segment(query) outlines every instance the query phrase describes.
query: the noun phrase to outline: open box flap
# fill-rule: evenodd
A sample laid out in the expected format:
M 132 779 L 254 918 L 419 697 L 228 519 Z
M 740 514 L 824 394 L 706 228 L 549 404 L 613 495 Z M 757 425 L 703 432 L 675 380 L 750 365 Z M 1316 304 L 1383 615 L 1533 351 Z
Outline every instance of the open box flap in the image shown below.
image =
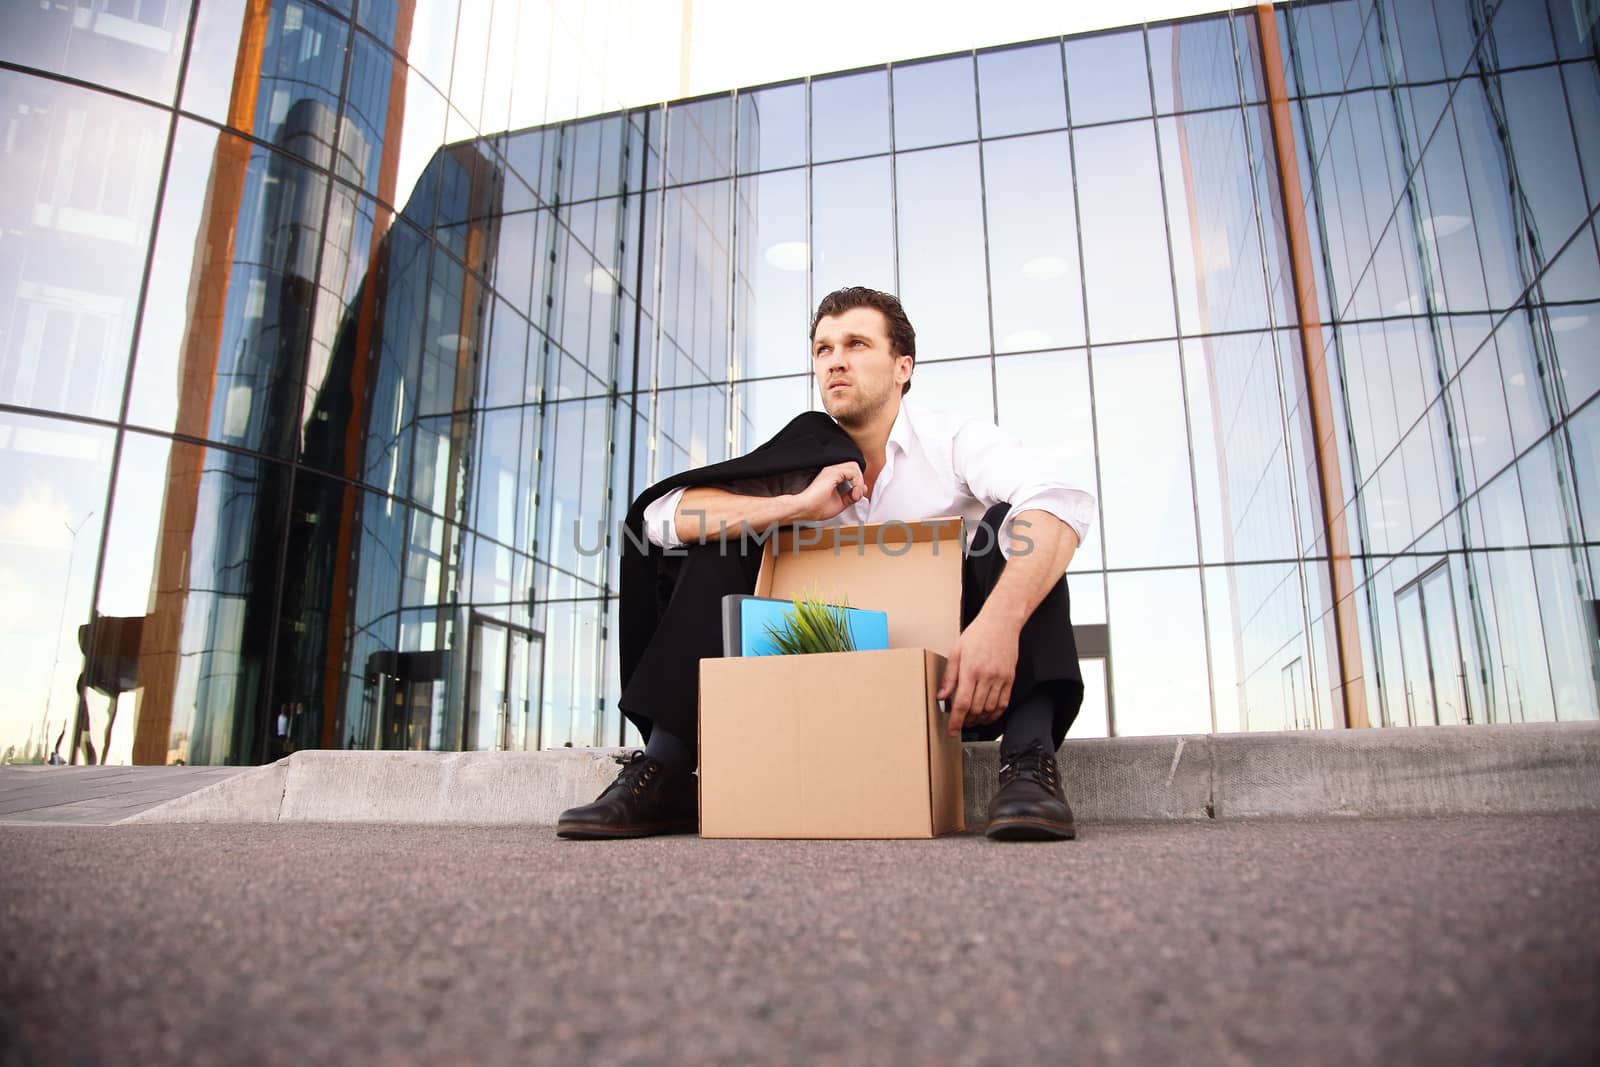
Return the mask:
M 783 529 L 768 542 L 755 589 L 756 596 L 787 598 L 817 590 L 824 599 L 845 599 L 851 607 L 887 611 L 890 648 L 926 648 L 946 657 L 960 634 L 962 532 L 959 516 L 918 521 Z

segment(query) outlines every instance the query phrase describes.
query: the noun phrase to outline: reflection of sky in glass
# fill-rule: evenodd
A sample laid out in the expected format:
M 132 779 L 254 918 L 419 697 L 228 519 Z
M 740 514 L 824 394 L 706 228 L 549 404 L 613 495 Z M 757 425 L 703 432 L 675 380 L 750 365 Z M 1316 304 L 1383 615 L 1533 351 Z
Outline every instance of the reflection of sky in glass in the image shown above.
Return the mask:
M 812 158 L 814 163 L 885 152 L 890 148 L 888 77 L 882 70 L 853 75 L 814 80 L 811 84 Z
M 738 137 L 739 173 L 792 166 L 806 163 L 806 85 L 798 83 L 739 95 Z
M 1115 731 L 1122 736 L 1211 732 L 1204 630 L 1197 570 L 1178 570 L 1111 574 L 1107 575 L 1113 691 L 1115 695 Z
M 1138 117 L 1150 114 L 1150 94 L 1142 29 L 1135 29 L 1066 41 L 1065 60 L 1072 122 L 1078 125 Z
M 27 744 L 52 752 L 57 734 L 68 729 L 59 751 L 64 758 L 71 754 L 71 721 L 76 709 L 75 681 L 82 666 L 77 640 L 78 627 L 88 621 L 97 547 L 104 518 L 105 484 L 111 457 L 112 433 L 105 430 L 4 413 L 0 418 L 0 541 L 5 545 L 0 570 L 0 601 L 8 606 L 0 641 L 0 668 L 8 682 L 0 693 L 0 753 L 14 744 L 20 755 Z M 106 701 L 96 694 L 90 697 L 91 708 L 102 709 Z
M 844 285 L 864 285 L 889 291 L 895 291 L 890 170 L 887 158 L 879 158 L 816 167 L 812 174 L 813 294 L 817 299 Z
M 1147 121 L 1079 131 L 1074 136 L 1091 339 L 1100 342 L 1171 336 L 1174 332 L 1169 265 L 1153 130 Z
M 980 55 L 977 60 L 983 136 L 990 138 L 1039 130 L 1064 128 L 1067 122 L 1060 46 L 1052 43 Z
M 299 462 L 291 501 L 285 464 L 209 447 L 187 542 L 168 511 L 195 447 L 140 430 L 126 435 L 110 518 L 103 517 L 111 429 L 5 416 L 7 591 L 13 602 L 66 605 L 60 632 L 14 634 L 20 693 L 0 718 L 0 746 L 67 714 L 102 522 L 109 522 L 97 610 L 131 618 L 152 610 L 165 536 L 194 582 L 171 640 L 193 653 L 174 675 L 171 751 L 224 759 L 261 709 L 253 626 L 281 600 L 313 629 L 280 643 L 274 685 L 326 650 L 316 620 L 334 599 L 315 561 L 349 553 L 347 631 L 330 637 L 356 676 L 374 653 L 465 646 L 451 614 L 466 607 L 546 628 L 545 744 L 615 737 L 611 640 L 599 630 L 617 567 L 579 553 L 573 521 L 598 528 L 652 478 L 750 448 L 815 400 L 802 355 L 810 301 L 845 283 L 899 291 L 919 332 L 918 401 L 997 420 L 1099 497 L 1102 517 L 1074 567 L 1076 620 L 1111 625 L 1110 700 L 1119 733 L 1210 729 L 1281 728 L 1338 721 L 1330 580 L 1325 551 L 1310 413 L 1266 108 L 1238 108 L 1237 61 L 1249 102 L 1261 99 L 1253 17 L 1240 14 L 819 78 L 439 150 L 441 141 L 541 121 L 557 84 L 594 100 L 594 14 L 512 17 L 514 7 L 432 1 L 397 28 L 390 5 L 361 5 L 358 34 L 324 8 L 278 2 L 262 7 L 263 76 L 249 100 L 232 100 L 244 3 L 203 5 L 186 84 L 176 85 L 187 4 L 138 10 L 148 54 L 112 62 L 109 10 L 70 32 L 51 69 L 248 127 L 249 142 L 180 117 L 160 219 L 151 218 L 169 113 L 22 72 L 1 75 L 20 100 L 6 228 L 23 236 L 0 272 L 0 387 L 13 405 L 117 419 L 146 251 L 157 235 L 136 355 L 130 421 Z M 1497 13 L 1494 47 L 1530 69 L 1442 85 L 1471 60 L 1475 31 L 1457 4 L 1379 12 L 1345 1 L 1283 9 L 1280 26 L 1313 98 L 1291 105 L 1316 285 L 1333 391 L 1327 454 L 1348 497 L 1359 636 L 1374 719 L 1406 721 L 1399 598 L 1444 558 L 1472 705 L 1493 721 L 1594 715 L 1589 560 L 1555 546 L 1600 526 L 1591 482 L 1600 270 L 1584 177 L 1600 170 L 1592 64 L 1548 65 L 1586 55 L 1564 7 L 1540 33 Z M 309 516 L 287 527 L 308 565 L 283 585 L 255 544 L 289 516 Z M 328 695 L 354 730 L 368 694 L 357 677 Z M 127 697 L 110 755 L 132 755 L 132 697 Z M 39 531 L 89 515 L 74 551 Z M 1502 313 L 1534 280 L 1546 309 Z M 632 197 L 646 171 L 688 185 Z M 63 23 L 35 22 L 6 41 L 15 44 Z M 440 685 L 424 696 L 442 713 L 452 696 Z M 460 728 L 435 718 L 429 744 Z M 410 64 L 384 48 L 406 37 Z M 98 731 L 108 701 L 89 698 Z
M 900 296 L 918 331 L 918 357 L 926 359 L 970 355 L 990 351 L 988 311 L 984 298 L 985 284 L 983 231 L 977 152 L 974 146 L 959 146 L 897 156 L 895 174 L 900 273 Z
M 985 143 L 983 154 L 991 299 L 993 304 L 995 351 L 1022 351 L 1083 343 L 1083 308 L 1068 136 L 1062 132 Z
M 892 74 L 894 102 L 894 142 L 897 151 L 970 140 L 977 136 L 976 102 L 973 87 L 974 72 L 971 58 L 965 56 L 952 59 L 895 66 Z
M 1108 567 L 1131 567 L 1192 563 L 1196 561 L 1194 518 L 1179 362 L 1175 344 L 1155 344 L 1091 350 L 1102 493 L 1101 514 Z

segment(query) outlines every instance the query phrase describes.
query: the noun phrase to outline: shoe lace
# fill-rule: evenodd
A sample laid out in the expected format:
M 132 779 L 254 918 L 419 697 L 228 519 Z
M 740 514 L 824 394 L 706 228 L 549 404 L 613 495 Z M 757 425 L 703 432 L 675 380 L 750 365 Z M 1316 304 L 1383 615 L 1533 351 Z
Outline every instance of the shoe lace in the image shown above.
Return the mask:
M 613 756 L 614 761 L 623 767 L 612 785 L 613 789 L 621 787 L 638 797 L 650 782 L 660 773 L 660 762 L 645 755 L 641 749 Z
M 1026 776 L 1054 794 L 1059 788 L 1059 773 L 1055 756 L 1041 742 L 1033 741 L 1021 751 L 1005 757 L 999 772 L 999 781 L 1002 789 L 1018 778 Z

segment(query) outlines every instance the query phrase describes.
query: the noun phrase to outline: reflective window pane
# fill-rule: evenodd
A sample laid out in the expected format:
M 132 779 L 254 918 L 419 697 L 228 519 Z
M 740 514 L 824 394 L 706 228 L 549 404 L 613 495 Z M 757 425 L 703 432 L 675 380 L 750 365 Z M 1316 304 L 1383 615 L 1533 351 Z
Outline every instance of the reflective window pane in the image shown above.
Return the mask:
M 101 589 L 104 614 L 139 618 L 135 686 L 128 751 L 132 762 L 144 764 L 260 763 L 267 758 L 256 726 L 264 712 L 268 648 L 277 629 L 279 563 L 289 529 L 289 468 L 220 449 L 134 434 L 125 439 L 114 501 L 113 540 L 106 553 L 125 564 L 115 581 Z
M 544 417 L 542 450 L 545 459 L 539 472 L 540 502 L 535 546 L 538 557 L 588 582 L 598 584 L 607 572 L 604 552 L 595 550 L 607 520 L 607 474 L 610 464 L 611 404 L 606 398 L 569 401 L 547 406 Z M 721 418 L 715 419 L 715 441 L 705 440 L 713 420 L 708 408 L 696 427 L 681 426 L 686 451 L 699 448 L 697 466 L 711 461 L 708 446 L 725 449 L 726 436 Z M 704 394 L 706 390 L 682 390 L 678 393 Z
M 818 298 L 842 286 L 862 285 L 894 292 L 893 220 L 890 191 L 890 168 L 887 159 L 871 159 L 814 168 L 812 175 L 812 220 L 813 292 Z
M 730 181 L 722 181 L 669 190 L 665 198 L 665 229 L 661 311 L 662 342 L 674 344 L 702 381 L 723 381 L 728 379 L 729 347 L 728 276 L 730 265 Z
M 1020 440 L 1069 482 L 1099 499 L 1086 353 L 1079 350 L 1000 357 L 995 368 L 999 425 Z M 1091 530 L 1073 565 L 1076 569 L 1096 569 L 1102 566 L 1103 537 L 1098 529 Z M 1080 612 L 1077 598 L 1073 603 L 1075 623 L 1091 621 Z
M 336 168 L 341 177 L 360 183 L 366 192 L 402 209 L 411 204 L 421 176 L 443 141 L 447 108 L 443 96 L 414 70 L 369 40 L 357 34 L 352 60 L 346 109 L 341 130 Z
M 1550 0 L 1548 7 L 1557 41 L 1558 53 L 1562 59 L 1585 59 L 1591 57 L 1596 31 L 1600 29 L 1600 12 L 1587 5 L 1576 5 L 1555 0 Z
M 1455 123 L 1447 120 L 1441 124 L 1428 146 L 1420 170 L 1430 213 L 1419 222 L 1435 271 L 1442 277 L 1443 291 L 1434 293 L 1441 309 L 1460 312 L 1481 311 L 1488 307 L 1482 260 L 1476 242 L 1472 201 L 1469 195 Z
M 980 54 L 977 59 L 983 137 L 991 137 L 1065 127 L 1067 122 L 1060 46 L 1053 42 L 1047 44 Z
M 812 162 L 822 162 L 889 151 L 890 145 L 888 81 L 887 71 L 875 70 L 858 74 L 817 79 L 811 83 L 812 143 Z
M 1281 430 L 1279 388 L 1271 334 L 1257 334 L 1184 341 L 1183 352 L 1203 554 L 1207 562 L 1290 558 L 1296 554 L 1292 500 Z
M 548 259 L 548 242 L 553 235 L 548 211 L 532 211 L 503 215 L 497 220 L 498 232 L 495 237 L 496 250 L 493 255 L 495 289 L 514 306 L 523 310 L 542 309 L 544 295 L 543 286 L 535 287 L 534 280 L 536 270 L 542 278 Z
M 1093 349 L 1090 355 L 1096 413 L 1102 496 L 1100 509 L 1107 567 L 1141 567 L 1196 562 L 1194 512 L 1178 354 L 1175 343 Z
M 183 102 L 185 110 L 234 127 L 325 167 L 331 163 L 338 101 L 350 31 L 347 22 L 317 7 L 278 0 L 264 9 L 238 0 L 228 3 L 202 5 Z M 259 67 L 234 74 L 237 66 L 257 55 Z
M 1539 361 L 1535 354 L 1532 317 L 1522 312 L 1516 312 L 1506 318 L 1495 333 L 1495 344 L 1499 351 L 1504 395 L 1511 426 L 1515 452 L 1521 452 L 1545 434 L 1554 421 L 1554 414 L 1549 409 L 1541 379 Z
M 1553 36 L 1543 0 L 1524 0 L 1501 4 L 1494 17 L 1486 44 L 1491 42 L 1494 65 L 1502 69 L 1553 62 L 1556 58 Z
M 896 174 L 901 299 L 917 331 L 917 355 L 922 360 L 987 353 L 990 347 L 981 209 L 982 198 L 976 145 L 968 145 L 897 155 Z
M 188 27 L 190 4 L 185 0 L 162 3 L 85 5 L 57 3 L 9 3 L 0 8 L 0 59 L 64 75 L 170 104 L 174 97 L 179 64 Z
M 923 364 L 919 362 L 914 369 L 911 391 L 907 395 L 908 399 L 914 397 L 917 404 L 926 408 L 969 415 L 992 423 L 995 419 L 991 359 L 983 358 Z
M 893 69 L 894 141 L 897 151 L 969 140 L 977 138 L 977 125 L 973 62 L 969 55 L 939 61 L 897 65 Z
M 1084 339 L 1082 288 L 1078 265 L 1077 224 L 1073 205 L 1070 149 L 1065 132 L 986 143 L 983 147 L 991 298 L 993 305 L 995 350 L 1000 353 L 1081 344 Z
M 503 301 L 496 301 L 489 331 L 489 341 L 486 347 L 479 396 L 481 404 L 486 407 L 519 404 L 535 398 L 526 396 L 529 329 L 527 322 Z
M 1504 123 L 1516 164 L 1516 174 L 1524 203 L 1531 216 L 1529 223 L 1547 256 L 1552 254 L 1587 216 L 1587 202 L 1573 142 L 1571 120 L 1565 101 L 1561 77 L 1555 67 L 1509 73 L 1498 79 L 1504 102 Z M 1594 295 L 1597 280 L 1592 270 L 1586 279 L 1588 292 L 1571 294 L 1577 296 Z M 1569 298 L 1569 294 L 1550 295 L 1551 300 Z M 1507 21 L 1502 14 L 1496 23 Z
M 477 532 L 506 546 L 515 546 L 521 464 L 531 464 L 534 452 L 533 441 L 522 441 L 524 426 L 523 411 L 517 407 L 484 412 L 479 421 L 479 435 L 474 473 L 476 482 L 469 522 Z M 526 473 L 528 481 L 532 481 L 531 470 Z
M 326 180 L 288 158 L 193 122 L 180 123 L 167 189 L 136 367 L 130 418 L 139 424 L 285 455 L 292 448 L 298 393 L 312 327 L 307 297 L 313 281 Z
M 1260 222 L 1251 185 L 1251 153 L 1238 111 L 1221 111 L 1159 120 L 1162 156 L 1181 324 L 1184 334 L 1262 329 L 1270 325 L 1258 227 Z
M 1208 733 L 1212 729 L 1198 570 L 1186 570 L 1107 574 L 1108 630 L 1110 645 L 1113 735 L 1120 736 Z
M 438 82 L 441 88 L 448 86 L 448 96 L 470 129 L 461 131 L 461 137 L 471 136 L 472 130 L 480 129 L 481 109 L 494 5 L 493 0 L 482 0 L 475 4 L 464 4 L 459 7 L 454 52 L 462 61 L 453 63 L 450 80 Z M 497 28 L 497 34 L 511 32 L 511 28 Z
M 1220 731 L 1317 729 L 1339 725 L 1336 711 L 1328 706 L 1327 695 L 1313 686 L 1303 623 L 1304 618 L 1299 565 L 1287 564 L 1206 568 L 1204 577 L 1217 724 Z
M 797 83 L 739 95 L 738 108 L 738 169 L 740 173 L 779 168 L 802 164 L 806 161 L 807 116 L 805 83 Z
M 1446 74 L 1436 26 L 1433 0 L 1396 0 L 1384 6 L 1393 13 L 1393 23 L 1398 31 L 1398 50 L 1402 58 L 1403 78 L 1409 82 L 1425 82 L 1444 78 Z
M 1468 79 L 1459 85 L 1452 104 L 1466 167 L 1466 178 L 1471 200 L 1470 221 L 1477 234 L 1479 254 L 1487 283 L 1489 308 L 1507 309 L 1521 294 L 1524 287 L 1516 262 L 1517 244 L 1507 191 L 1510 187 L 1506 156 L 1498 125 L 1480 82 Z
M 692 182 L 728 176 L 732 147 L 732 100 L 725 95 L 670 107 L 667 111 L 667 179 L 669 183 Z
M 450 85 L 451 66 L 460 4 L 454 0 L 361 0 L 357 23 L 392 48 L 404 46 L 406 60 L 440 88 Z M 537 20 L 526 20 L 532 29 Z
M 1143 30 L 1133 29 L 1065 41 L 1065 55 L 1071 120 L 1074 126 L 1149 115 L 1152 110 Z
M 604 743 L 600 733 L 605 721 L 597 713 L 601 660 L 600 624 L 604 613 L 604 601 L 595 599 L 574 602 L 552 603 L 544 606 L 545 657 L 543 675 L 545 680 L 540 732 L 541 742 L 547 749 L 568 746 L 589 746 Z
M 1075 132 L 1072 139 L 1076 158 L 1090 337 L 1096 342 L 1174 336 L 1170 271 L 1153 132 L 1150 123 L 1133 123 Z
M 739 383 L 734 389 L 734 441 L 732 453 L 742 455 L 765 442 L 809 406 L 810 377 L 799 376 L 767 379 Z
M 1591 403 L 1573 417 L 1567 427 L 1569 436 L 1575 487 L 1585 540 L 1592 543 L 1600 541 L 1600 404 Z
M 1238 103 L 1239 97 L 1232 36 L 1228 17 L 1223 16 L 1151 28 L 1149 32 L 1149 48 L 1157 112 L 1164 113 L 1226 106 Z
M 133 696 L 121 698 L 119 731 L 113 732 L 112 700 L 97 691 L 87 694 L 88 731 L 76 734 L 79 673 L 86 667 L 79 629 L 91 621 L 92 594 L 110 470 L 113 432 L 51 419 L 0 413 L 0 526 L 6 545 L 4 565 L 0 565 L 0 596 L 10 608 L 0 626 L 0 657 L 9 678 L 0 699 L 0 762 L 43 763 L 55 752 L 64 762 L 127 763 L 125 735 L 133 718 Z M 112 683 L 103 670 L 90 681 Z M 142 599 L 128 614 L 143 613 Z
M 5 169 L 8 194 L 0 213 L 6 248 L 0 263 L 0 401 L 113 419 L 119 411 L 166 135 L 167 119 L 153 109 L 31 76 L 0 71 L 0 97 L 5 98 L 8 135 L 0 145 L 0 163 Z
M 1600 304 L 1591 303 L 1554 309 L 1549 312 L 1550 331 L 1559 368 L 1558 372 L 1565 395 L 1567 411 L 1575 410 L 1585 404 L 1600 388 L 1600 359 L 1595 359 L 1595 353 L 1600 350 Z
M 807 237 L 806 172 L 794 170 L 740 180 L 738 217 L 749 222 L 737 233 L 736 303 L 734 324 L 738 374 L 742 377 L 789 374 L 808 370 L 806 335 L 810 310 L 807 306 L 807 272 L 811 250 Z

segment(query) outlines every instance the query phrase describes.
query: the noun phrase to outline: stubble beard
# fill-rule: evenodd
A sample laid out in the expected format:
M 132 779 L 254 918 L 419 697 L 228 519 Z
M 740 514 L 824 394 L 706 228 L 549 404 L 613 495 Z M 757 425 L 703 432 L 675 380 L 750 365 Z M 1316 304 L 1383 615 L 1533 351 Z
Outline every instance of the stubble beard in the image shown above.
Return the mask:
M 858 391 L 853 400 L 843 399 L 833 404 L 828 403 L 828 394 L 824 392 L 824 407 L 840 426 L 847 429 L 856 429 L 868 426 L 888 402 L 890 394 L 887 388 L 881 392 L 871 395 L 863 394 Z

